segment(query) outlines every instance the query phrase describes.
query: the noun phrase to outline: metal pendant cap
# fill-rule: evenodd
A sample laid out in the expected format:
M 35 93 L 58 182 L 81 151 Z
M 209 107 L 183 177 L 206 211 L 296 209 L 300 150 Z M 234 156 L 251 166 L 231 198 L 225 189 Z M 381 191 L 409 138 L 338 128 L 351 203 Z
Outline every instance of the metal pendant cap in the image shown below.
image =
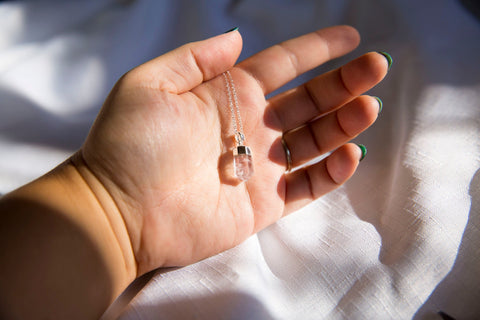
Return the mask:
M 247 146 L 243 146 L 237 146 L 233 151 L 233 155 L 247 155 L 251 156 L 251 151 L 249 147 Z

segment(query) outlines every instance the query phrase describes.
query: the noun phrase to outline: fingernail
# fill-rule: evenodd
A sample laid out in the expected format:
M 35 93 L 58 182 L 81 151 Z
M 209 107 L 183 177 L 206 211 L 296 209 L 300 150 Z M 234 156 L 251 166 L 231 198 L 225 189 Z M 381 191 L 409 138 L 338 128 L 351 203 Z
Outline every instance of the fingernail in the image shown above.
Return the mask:
M 387 59 L 388 63 L 388 69 L 389 71 L 391 67 L 393 62 L 393 57 L 392 59 L 391 55 L 386 52 L 377 52 L 382 55 Z
M 379 105 L 378 115 L 379 114 L 380 114 L 383 108 L 383 104 L 382 100 L 378 97 L 377 96 L 373 96 L 377 101 Z
M 438 312 L 438 313 L 443 320 L 455 320 L 454 318 L 445 313 L 441 311 Z
M 362 161 L 365 157 L 367 153 L 367 148 L 362 144 L 358 144 L 356 145 L 360 148 L 362 155 L 359 161 Z
M 240 28 L 237 27 L 235 27 L 223 33 L 228 33 L 231 32 L 236 31 Z

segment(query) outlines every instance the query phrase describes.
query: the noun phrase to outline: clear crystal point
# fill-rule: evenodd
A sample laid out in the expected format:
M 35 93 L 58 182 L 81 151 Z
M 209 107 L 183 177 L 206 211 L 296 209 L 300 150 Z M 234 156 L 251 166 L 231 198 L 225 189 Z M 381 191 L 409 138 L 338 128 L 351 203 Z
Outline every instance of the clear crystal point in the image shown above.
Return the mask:
M 243 181 L 247 181 L 254 173 L 253 162 L 250 149 L 246 146 L 239 146 L 233 151 L 234 159 L 234 173 L 237 178 Z

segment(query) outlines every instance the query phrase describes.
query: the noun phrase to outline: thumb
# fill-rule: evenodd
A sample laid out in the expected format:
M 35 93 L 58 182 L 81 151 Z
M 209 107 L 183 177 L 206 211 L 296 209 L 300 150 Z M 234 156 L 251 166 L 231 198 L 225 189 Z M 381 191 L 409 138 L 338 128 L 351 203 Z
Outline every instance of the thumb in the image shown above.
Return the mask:
M 143 79 L 150 81 L 149 85 L 157 89 L 164 90 L 172 93 L 179 94 L 190 90 L 204 82 L 217 76 L 229 69 L 234 65 L 240 54 L 242 47 L 242 39 L 240 33 L 236 29 L 231 32 L 226 33 L 201 41 L 189 43 L 145 63 L 132 71 L 139 72 Z

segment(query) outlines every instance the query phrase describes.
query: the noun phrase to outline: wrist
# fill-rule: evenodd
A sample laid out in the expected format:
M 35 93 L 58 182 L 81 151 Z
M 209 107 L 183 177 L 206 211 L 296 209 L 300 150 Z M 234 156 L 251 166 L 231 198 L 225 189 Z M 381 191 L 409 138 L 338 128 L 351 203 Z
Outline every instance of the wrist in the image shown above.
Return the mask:
M 44 176 L 0 198 L 0 250 L 2 257 L 0 268 L 0 310 L 13 317 L 24 318 L 34 317 L 83 319 L 98 318 L 108 306 L 136 277 L 136 264 L 126 229 L 121 216 L 109 194 L 82 163 L 76 155 Z M 24 308 L 25 301 L 29 302 L 29 308 Z
M 81 193 L 85 199 L 97 214 L 97 218 L 102 232 L 109 239 L 104 239 L 108 245 L 107 249 L 112 253 L 111 262 L 112 270 L 121 282 L 128 284 L 136 278 L 137 274 L 137 266 L 129 234 L 123 217 L 115 201 L 101 182 L 90 170 L 84 161 L 80 153 L 76 153 L 68 162 L 64 170 L 72 170 L 69 178 L 76 180 L 78 187 L 82 189 Z

